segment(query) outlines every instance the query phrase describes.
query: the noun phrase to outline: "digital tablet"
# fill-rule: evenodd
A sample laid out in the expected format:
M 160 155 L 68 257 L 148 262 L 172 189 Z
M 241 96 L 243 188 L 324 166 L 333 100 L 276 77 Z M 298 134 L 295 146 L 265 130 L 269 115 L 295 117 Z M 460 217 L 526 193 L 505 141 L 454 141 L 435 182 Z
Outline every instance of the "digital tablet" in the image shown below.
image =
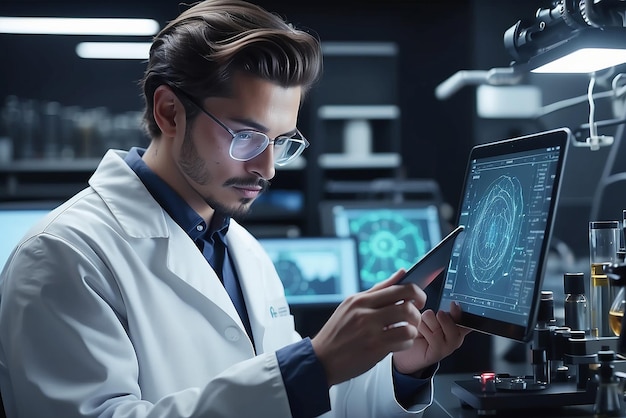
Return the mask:
M 475 146 L 470 153 L 458 214 L 457 223 L 465 227 L 463 244 L 454 250 L 444 279 L 438 309 L 448 311 L 451 302 L 457 302 L 462 312 L 458 324 L 480 332 L 521 341 L 530 341 L 536 323 L 550 238 L 553 226 L 564 164 L 572 132 L 564 128 Z
M 448 267 L 455 244 L 459 245 L 462 238 L 464 228 L 462 225 L 457 227 L 451 232 L 441 241 L 429 251 L 412 266 L 398 284 L 409 283 L 416 283 L 420 288 L 424 289 L 433 281 Z

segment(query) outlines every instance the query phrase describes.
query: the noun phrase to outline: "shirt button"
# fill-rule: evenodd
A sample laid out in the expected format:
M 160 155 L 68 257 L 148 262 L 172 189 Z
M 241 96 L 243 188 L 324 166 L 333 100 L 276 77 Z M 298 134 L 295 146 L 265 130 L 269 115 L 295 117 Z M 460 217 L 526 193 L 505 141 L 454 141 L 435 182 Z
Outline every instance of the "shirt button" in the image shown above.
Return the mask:
M 225 335 L 227 340 L 234 342 L 238 341 L 240 338 L 240 331 L 235 327 L 227 327 L 225 331 Z
M 200 232 L 204 230 L 204 226 L 200 224 L 196 226 L 197 231 L 201 231 Z

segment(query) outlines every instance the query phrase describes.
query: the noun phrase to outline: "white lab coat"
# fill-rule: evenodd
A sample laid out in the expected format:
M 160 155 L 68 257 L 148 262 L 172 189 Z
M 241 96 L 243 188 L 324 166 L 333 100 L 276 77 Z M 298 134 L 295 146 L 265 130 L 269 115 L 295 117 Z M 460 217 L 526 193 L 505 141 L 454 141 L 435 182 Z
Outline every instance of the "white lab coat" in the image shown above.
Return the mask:
M 276 270 L 258 242 L 233 220 L 226 237 L 238 271 L 256 346 L 256 354 L 229 296 L 210 266 L 184 231 L 159 206 L 124 160 L 122 151 L 108 151 L 89 183 L 89 187 L 55 210 L 27 234 L 2 272 L 0 314 L 0 386 L 9 418 L 62 417 L 290 417 L 290 409 L 274 350 L 299 340 Z M 419 413 L 432 399 L 432 386 L 425 391 L 425 402 L 407 413 L 393 398 L 390 355 L 367 373 L 330 389 L 332 410 L 324 416 L 367 418 Z

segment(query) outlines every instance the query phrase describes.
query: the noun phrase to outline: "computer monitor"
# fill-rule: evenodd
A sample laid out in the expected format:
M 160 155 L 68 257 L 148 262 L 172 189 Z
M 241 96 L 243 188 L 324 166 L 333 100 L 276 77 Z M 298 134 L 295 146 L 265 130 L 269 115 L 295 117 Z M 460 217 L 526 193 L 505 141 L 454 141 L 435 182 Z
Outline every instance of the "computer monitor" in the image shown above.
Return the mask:
M 324 235 L 331 235 L 343 237 L 353 236 L 357 239 L 360 271 L 360 290 L 367 290 L 377 283 L 389 277 L 400 268 L 408 269 L 442 239 L 442 226 L 437 205 L 431 202 L 416 201 L 399 203 L 387 201 L 327 201 L 321 203 L 320 207 L 322 231 Z
M 358 292 L 358 284 L 357 249 L 355 240 L 351 238 L 329 237 L 298 237 L 294 238 L 261 238 L 259 241 L 272 260 L 285 289 L 286 298 L 290 305 L 335 305 L 340 303 L 348 296 Z
M 14 248 L 29 229 L 55 207 L 58 206 L 58 202 L 4 202 L 0 204 L 0 233 L 2 237 L 0 240 L 0 271 L 3 267 Z
M 521 341 L 529 341 L 536 322 L 547 252 L 554 219 L 567 147 L 571 134 L 568 129 L 558 129 L 517 138 L 480 145 L 473 148 L 469 159 L 459 211 L 458 224 L 465 226 L 465 236 L 461 245 L 454 249 L 444 282 L 439 308 L 447 311 L 452 301 L 456 301 L 463 311 L 460 324 L 478 331 Z

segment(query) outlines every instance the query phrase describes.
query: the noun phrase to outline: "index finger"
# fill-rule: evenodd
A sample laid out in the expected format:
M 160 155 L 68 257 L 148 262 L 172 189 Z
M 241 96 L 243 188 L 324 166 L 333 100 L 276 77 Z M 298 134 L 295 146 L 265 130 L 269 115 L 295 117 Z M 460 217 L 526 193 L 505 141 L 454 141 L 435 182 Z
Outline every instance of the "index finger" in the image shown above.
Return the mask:
M 376 284 L 366 291 L 369 292 L 374 291 L 391 286 L 399 282 L 403 278 L 406 273 L 406 269 L 402 268 L 398 270 L 388 278 L 383 281 Z
M 382 283 L 383 284 L 390 282 L 390 284 L 383 286 L 375 286 L 365 292 L 365 296 L 369 302 L 368 305 L 373 308 L 379 308 L 393 304 L 400 304 L 404 302 L 412 302 L 418 309 L 422 309 L 425 305 L 427 297 L 426 293 L 416 285 L 409 283 L 396 286 L 391 278 Z

